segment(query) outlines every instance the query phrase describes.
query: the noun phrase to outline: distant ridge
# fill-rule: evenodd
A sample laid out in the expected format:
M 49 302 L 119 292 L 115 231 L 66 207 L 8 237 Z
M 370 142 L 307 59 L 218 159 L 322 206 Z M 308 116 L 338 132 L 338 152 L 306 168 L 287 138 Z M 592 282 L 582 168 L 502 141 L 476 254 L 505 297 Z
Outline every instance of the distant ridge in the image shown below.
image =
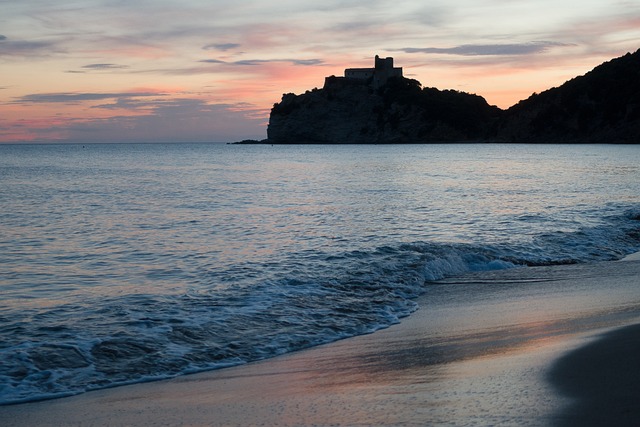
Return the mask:
M 585 75 L 572 79 L 559 87 L 553 88 L 522 101 L 505 111 L 496 136 L 498 140 L 524 142 L 589 142 L 612 143 L 640 143 L 640 49 L 600 65 Z
M 382 87 L 374 87 L 371 81 L 328 76 L 322 89 L 314 89 L 301 95 L 287 94 L 272 108 L 267 131 L 268 139 L 261 143 L 414 143 L 445 142 L 524 142 L 547 143 L 640 143 L 640 50 L 599 65 L 587 74 L 573 79 L 560 86 L 532 96 L 505 110 L 489 105 L 483 97 L 458 91 L 423 88 L 418 81 L 401 77 L 390 77 Z

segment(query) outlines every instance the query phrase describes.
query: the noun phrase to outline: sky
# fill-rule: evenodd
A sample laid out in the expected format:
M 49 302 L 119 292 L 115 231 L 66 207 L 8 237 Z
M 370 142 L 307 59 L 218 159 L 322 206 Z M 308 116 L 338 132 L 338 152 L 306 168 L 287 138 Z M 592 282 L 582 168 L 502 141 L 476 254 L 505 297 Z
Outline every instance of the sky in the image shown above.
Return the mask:
M 301 93 L 323 85 L 325 76 L 343 75 L 345 67 L 372 67 L 374 55 L 394 57 L 395 66 L 403 67 L 405 77 L 419 80 L 423 86 L 457 90 L 481 95 L 491 104 L 503 108 L 588 71 L 603 62 L 640 48 L 640 0 L 432 0 L 428 1 L 336 0 L 87 0 L 0 0 L 0 142 L 222 142 L 265 138 L 270 108 L 286 93 Z

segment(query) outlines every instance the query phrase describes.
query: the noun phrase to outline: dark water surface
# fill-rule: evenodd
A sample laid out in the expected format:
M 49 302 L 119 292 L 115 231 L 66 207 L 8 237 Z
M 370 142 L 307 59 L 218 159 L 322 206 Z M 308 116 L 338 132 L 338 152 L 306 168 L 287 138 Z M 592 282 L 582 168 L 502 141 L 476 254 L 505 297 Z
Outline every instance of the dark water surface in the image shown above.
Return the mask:
M 424 292 L 426 282 L 474 271 L 618 259 L 640 248 L 640 149 L 634 146 L 566 145 L 241 146 L 208 144 L 108 144 L 100 145 L 8 145 L 0 147 L 0 404 L 73 394 L 88 390 L 239 364 L 383 328 L 416 309 L 415 297 Z M 473 298 L 473 289 L 456 293 L 460 301 Z

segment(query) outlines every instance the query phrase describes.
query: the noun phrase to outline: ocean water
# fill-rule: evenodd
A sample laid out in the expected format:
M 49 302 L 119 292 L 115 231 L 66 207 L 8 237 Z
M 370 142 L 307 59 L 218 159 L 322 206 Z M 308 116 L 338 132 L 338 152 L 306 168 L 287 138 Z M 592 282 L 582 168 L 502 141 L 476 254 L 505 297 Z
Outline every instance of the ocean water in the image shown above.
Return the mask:
M 63 396 L 91 390 L 241 364 L 387 327 L 418 309 L 415 300 L 431 281 L 476 271 L 615 260 L 640 249 L 640 147 L 612 145 L 461 145 L 290 146 L 201 144 L 106 144 L 98 145 L 0 145 L 0 405 Z M 474 292 L 470 288 L 455 298 L 463 299 Z

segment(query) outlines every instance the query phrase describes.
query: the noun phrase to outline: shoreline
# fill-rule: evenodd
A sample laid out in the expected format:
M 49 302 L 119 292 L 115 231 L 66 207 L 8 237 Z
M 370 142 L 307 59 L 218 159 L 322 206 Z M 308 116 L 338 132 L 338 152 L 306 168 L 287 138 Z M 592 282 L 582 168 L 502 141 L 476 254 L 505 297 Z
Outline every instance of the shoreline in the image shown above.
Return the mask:
M 615 353 L 629 365 L 637 354 L 640 326 L 619 328 L 640 322 L 640 290 L 636 290 L 640 269 L 640 260 L 579 265 L 523 268 L 473 274 L 432 284 L 419 300 L 420 309 L 400 323 L 368 335 L 359 336 L 249 364 L 165 380 L 94 391 L 70 397 L 0 407 L 0 423 L 7 426 L 70 425 L 294 425 L 462 425 L 470 423 L 502 425 L 582 425 L 582 405 L 591 404 L 599 389 L 597 378 L 587 394 L 576 394 L 575 377 L 574 365 L 597 375 L 603 363 L 610 372 L 620 372 L 617 365 L 609 362 L 609 337 L 616 337 Z M 457 300 L 460 290 L 474 287 L 474 301 L 462 307 Z M 610 386 L 637 398 L 638 390 L 618 380 Z M 595 370 L 585 362 L 600 354 Z M 566 361 L 576 357 L 586 361 L 581 365 Z M 639 421 L 640 413 L 630 411 L 631 420 Z

